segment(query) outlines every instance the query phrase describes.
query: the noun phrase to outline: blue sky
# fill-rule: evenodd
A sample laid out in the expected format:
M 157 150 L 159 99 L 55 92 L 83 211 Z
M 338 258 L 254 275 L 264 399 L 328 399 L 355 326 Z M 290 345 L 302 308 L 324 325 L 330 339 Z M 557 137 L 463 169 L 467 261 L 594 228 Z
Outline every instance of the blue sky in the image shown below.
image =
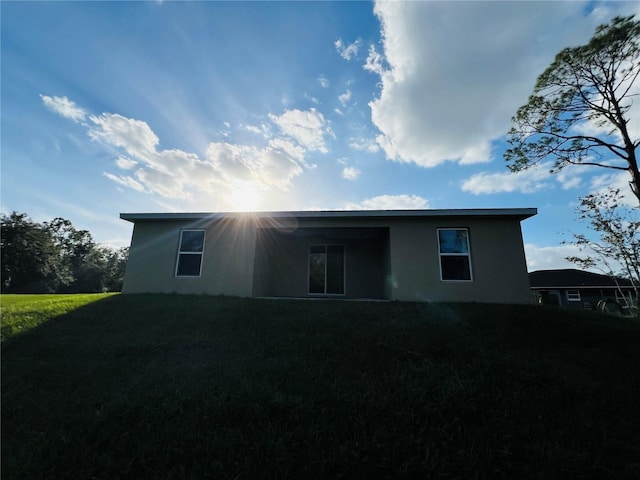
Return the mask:
M 626 186 L 627 178 L 596 168 L 573 168 L 552 176 L 546 167 L 517 175 L 508 172 L 502 154 L 511 116 L 526 101 L 536 79 L 561 48 L 586 43 L 596 27 L 618 14 L 640 13 L 638 2 L 201 2 L 3 2 L 1 6 L 1 110 L 2 212 L 23 211 L 39 222 L 61 216 L 92 232 L 96 240 L 115 246 L 128 245 L 132 226 L 118 218 L 120 212 L 340 209 L 538 207 L 539 215 L 522 223 L 529 270 L 567 267 L 564 257 L 575 252 L 560 242 L 582 227 L 574 221 L 577 198 L 610 183 Z

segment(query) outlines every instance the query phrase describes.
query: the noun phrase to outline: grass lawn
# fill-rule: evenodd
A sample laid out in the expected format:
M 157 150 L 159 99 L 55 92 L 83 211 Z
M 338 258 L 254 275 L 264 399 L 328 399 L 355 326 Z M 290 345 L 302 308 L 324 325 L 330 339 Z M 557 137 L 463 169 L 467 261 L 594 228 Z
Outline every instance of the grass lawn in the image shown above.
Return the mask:
M 33 328 L 51 319 L 67 313 L 89 303 L 103 299 L 115 294 L 110 293 L 106 294 L 81 294 L 59 295 L 4 295 L 0 296 L 1 325 L 0 332 L 2 340 Z
M 56 296 L 52 297 L 2 297 L 2 479 L 135 479 L 414 478 L 459 479 L 640 478 L 640 324 L 639 320 L 535 306 L 269 300 L 167 295 Z

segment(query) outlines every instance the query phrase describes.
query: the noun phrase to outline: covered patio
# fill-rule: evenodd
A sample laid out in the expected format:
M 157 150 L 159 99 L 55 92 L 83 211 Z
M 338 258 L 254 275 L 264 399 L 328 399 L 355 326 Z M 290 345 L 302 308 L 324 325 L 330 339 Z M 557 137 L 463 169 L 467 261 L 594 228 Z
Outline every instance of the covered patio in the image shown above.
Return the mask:
M 308 227 L 287 231 L 277 228 L 257 228 L 253 283 L 253 296 L 278 297 L 324 297 L 378 299 L 389 299 L 391 295 L 387 280 L 390 275 L 389 227 L 338 227 L 326 228 Z

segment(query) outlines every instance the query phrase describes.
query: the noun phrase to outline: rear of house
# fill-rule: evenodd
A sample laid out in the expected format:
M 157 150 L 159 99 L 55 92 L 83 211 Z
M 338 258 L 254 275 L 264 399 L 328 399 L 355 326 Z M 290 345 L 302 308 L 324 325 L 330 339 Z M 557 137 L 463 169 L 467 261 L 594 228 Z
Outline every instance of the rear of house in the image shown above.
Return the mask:
M 217 294 L 253 297 L 320 297 L 361 299 L 517 303 L 531 303 L 520 222 L 536 213 L 536 209 L 469 209 L 465 210 L 344 211 L 305 212 L 121 214 L 121 218 L 135 223 L 122 293 L 140 293 L 147 292 Z

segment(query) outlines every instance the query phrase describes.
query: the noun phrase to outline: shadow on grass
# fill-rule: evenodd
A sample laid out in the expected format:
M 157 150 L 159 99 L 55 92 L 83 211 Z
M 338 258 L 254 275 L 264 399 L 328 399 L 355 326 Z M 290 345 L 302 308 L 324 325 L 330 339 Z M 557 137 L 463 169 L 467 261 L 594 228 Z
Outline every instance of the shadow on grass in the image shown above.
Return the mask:
M 640 391 L 640 323 L 631 320 L 528 306 L 284 301 L 171 295 L 120 295 L 89 304 L 2 344 L 2 478 L 371 478 L 433 477 L 438 478 L 633 478 L 640 475 L 640 416 L 636 413 Z

